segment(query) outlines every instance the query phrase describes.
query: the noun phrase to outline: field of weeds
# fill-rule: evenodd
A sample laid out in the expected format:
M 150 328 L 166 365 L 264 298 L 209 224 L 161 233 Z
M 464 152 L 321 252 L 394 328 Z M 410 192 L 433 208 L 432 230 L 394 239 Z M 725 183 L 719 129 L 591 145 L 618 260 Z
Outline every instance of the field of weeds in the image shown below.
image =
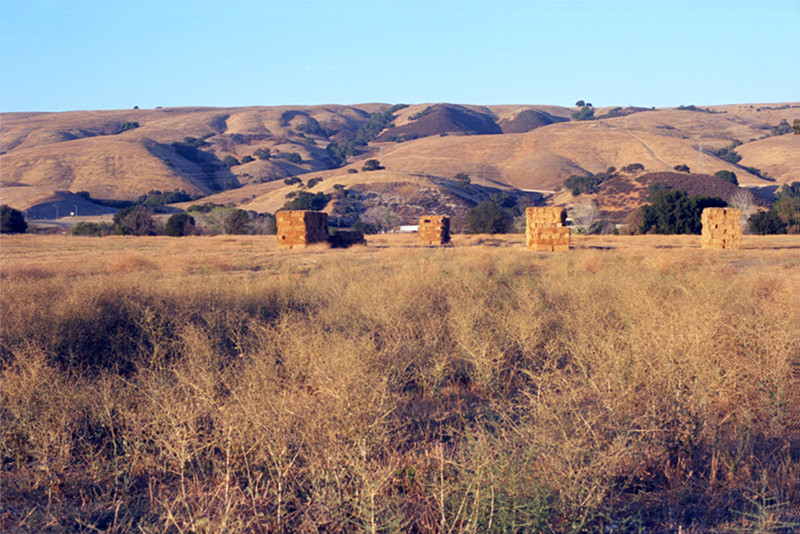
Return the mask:
M 575 237 L 569 253 L 545 254 L 525 251 L 522 236 L 455 236 L 452 248 L 420 248 L 412 236 L 379 236 L 349 250 L 277 250 L 274 237 L 89 238 L 5 235 L 0 242 L 2 512 L 3 532 L 723 532 L 790 532 L 800 521 L 800 236 L 745 237 L 743 250 L 702 251 L 697 236 Z

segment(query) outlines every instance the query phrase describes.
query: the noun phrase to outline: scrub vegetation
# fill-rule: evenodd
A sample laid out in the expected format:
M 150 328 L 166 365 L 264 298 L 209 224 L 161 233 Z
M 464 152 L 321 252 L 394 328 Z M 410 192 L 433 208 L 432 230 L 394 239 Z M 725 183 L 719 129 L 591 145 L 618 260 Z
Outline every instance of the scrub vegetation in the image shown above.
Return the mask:
M 270 236 L 63 238 L 58 236 L 3 236 L 0 449 L 2 456 L 2 525 L 5 532 L 637 532 L 789 531 L 798 525 L 800 458 L 798 422 L 800 331 L 800 243 L 797 236 L 746 236 L 742 251 L 702 251 L 694 236 L 574 236 L 570 253 L 544 254 L 525 251 L 521 236 L 455 236 L 453 248 L 425 249 L 407 236 L 375 236 L 369 246 L 340 251 L 317 245 L 304 250 L 279 250 Z

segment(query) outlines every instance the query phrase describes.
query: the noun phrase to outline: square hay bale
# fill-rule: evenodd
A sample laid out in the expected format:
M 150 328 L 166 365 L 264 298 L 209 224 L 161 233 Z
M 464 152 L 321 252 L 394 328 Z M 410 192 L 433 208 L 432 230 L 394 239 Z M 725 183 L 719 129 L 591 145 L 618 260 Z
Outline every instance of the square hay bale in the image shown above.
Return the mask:
M 419 221 L 419 233 L 421 242 L 426 245 L 442 245 L 450 242 L 450 216 L 422 216 Z
M 280 211 L 276 213 L 277 235 L 278 244 L 288 246 L 306 246 L 313 243 L 326 242 L 329 236 L 327 214 L 323 212 L 311 211 Z
M 526 209 L 526 238 L 528 250 L 553 252 L 569 250 L 570 240 L 570 229 L 564 226 L 566 219 L 566 209 L 557 207 L 532 207 Z
M 701 216 L 702 227 L 701 242 L 701 248 L 713 248 L 720 249 L 741 248 L 742 232 L 740 223 L 741 217 L 741 210 L 730 208 L 705 208 Z

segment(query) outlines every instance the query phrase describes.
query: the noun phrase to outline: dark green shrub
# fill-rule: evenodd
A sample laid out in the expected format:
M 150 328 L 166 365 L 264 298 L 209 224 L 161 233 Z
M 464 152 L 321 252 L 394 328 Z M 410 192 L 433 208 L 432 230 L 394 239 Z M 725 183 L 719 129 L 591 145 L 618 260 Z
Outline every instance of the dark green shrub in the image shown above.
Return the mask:
M 120 133 L 137 128 L 139 127 L 139 123 L 134 121 L 129 121 L 131 122 L 126 121 L 126 122 L 121 123 L 118 128 L 117 133 Z
M 715 173 L 714 176 L 738 186 L 738 180 L 735 173 L 731 171 L 725 170 L 720 170 Z
M 239 165 L 241 164 L 239 160 L 233 156 L 231 155 L 227 155 L 223 160 L 223 165 L 228 168 Z
M 255 155 L 258 159 L 263 160 L 269 160 L 271 157 L 271 149 L 269 148 L 259 148 L 259 149 L 255 151 Z
M 82 221 L 75 224 L 71 230 L 71 234 L 75 236 L 101 236 L 108 235 L 111 231 L 111 226 L 107 224 L 102 224 Z
M 699 234 L 702 229 L 701 217 L 703 209 L 707 207 L 725 207 L 728 203 L 717 197 L 703 197 L 699 196 L 689 197 L 685 191 L 679 190 L 661 190 L 654 193 L 650 198 L 651 203 L 641 207 L 643 220 L 640 233 L 673 234 Z
M 380 165 L 379 161 L 375 159 L 369 159 L 365 161 L 361 171 L 372 171 L 381 170 L 385 168 Z
M 25 233 L 27 230 L 27 224 L 24 217 L 24 215 L 21 211 L 4 204 L 0 206 L 0 233 L 12 234 L 15 233 Z
M 679 164 L 675 166 L 674 165 L 674 170 L 678 172 L 681 172 L 690 173 L 690 169 L 688 165 L 684 164 Z
M 209 213 L 216 208 L 220 208 L 224 206 L 221 204 L 211 202 L 207 202 L 202 204 L 194 204 L 189 206 L 186 212 Z
M 234 209 L 225 217 L 224 224 L 224 233 L 235 235 L 243 235 L 249 233 L 250 216 L 246 211 L 239 209 Z
M 297 164 L 303 163 L 302 162 L 302 158 L 300 154 L 296 152 L 285 153 L 284 158 L 288 161 L 292 163 Z
M 145 207 L 139 205 L 121 209 L 114 215 L 113 222 L 113 232 L 120 235 L 154 235 L 157 233 L 155 220 L 150 210 Z
M 302 180 L 300 178 L 293 176 L 294 177 L 289 177 L 284 179 L 284 183 L 287 185 L 302 184 Z
M 592 108 L 590 104 L 587 104 L 578 111 L 572 114 L 572 118 L 577 121 L 581 121 L 592 120 L 596 117 L 594 116 L 595 112 L 594 108 Z
M 314 194 L 306 192 L 299 192 L 295 198 L 285 204 L 282 209 L 287 210 L 309 210 L 318 211 L 324 209 L 330 200 L 331 196 L 320 192 Z
M 465 232 L 470 234 L 485 233 L 492 234 L 499 233 L 507 233 L 513 221 L 512 217 L 500 206 L 496 203 L 491 201 L 487 201 L 479 204 L 469 210 L 466 215 L 467 227 Z
M 571 190 L 573 196 L 577 196 L 581 194 L 587 194 L 596 193 L 602 180 L 593 175 L 586 176 L 572 175 L 564 181 L 564 186 Z
M 643 171 L 645 167 L 642 164 L 638 163 L 633 163 L 628 165 L 627 165 L 621 169 L 624 172 L 628 173 L 632 173 L 636 172 Z
M 187 213 L 183 212 L 170 216 L 165 225 L 164 231 L 165 235 L 177 237 L 189 235 L 192 233 L 195 227 L 195 219 Z
M 785 234 L 787 231 L 787 224 L 773 210 L 754 213 L 748 220 L 749 228 L 752 233 L 762 235 Z
M 247 155 L 242 158 L 241 163 L 244 164 L 249 163 L 256 160 L 252 157 L 253 156 Z

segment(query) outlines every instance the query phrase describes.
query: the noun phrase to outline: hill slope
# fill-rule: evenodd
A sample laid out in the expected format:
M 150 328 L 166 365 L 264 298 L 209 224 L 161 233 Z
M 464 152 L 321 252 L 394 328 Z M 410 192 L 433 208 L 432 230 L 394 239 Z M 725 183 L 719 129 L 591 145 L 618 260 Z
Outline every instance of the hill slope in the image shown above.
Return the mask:
M 473 106 L 449 104 L 415 105 L 402 108 L 378 103 L 352 106 L 292 106 L 232 108 L 173 108 L 167 109 L 4 114 L 0 148 L 0 171 L 3 182 L 33 186 L 28 190 L 0 191 L 4 199 L 22 208 L 34 205 L 43 188 L 53 191 L 89 192 L 94 198 L 133 199 L 152 190 L 171 191 L 179 188 L 195 196 L 219 195 L 244 204 L 274 180 L 296 175 L 327 176 L 361 168 L 365 159 L 376 158 L 390 171 L 448 179 L 465 172 L 476 185 L 536 191 L 555 191 L 570 174 L 584 175 L 639 162 L 649 172 L 668 172 L 677 164 L 689 165 L 693 174 L 710 174 L 723 169 L 735 171 L 741 184 L 767 194 L 782 184 L 800 179 L 800 135 L 772 135 L 783 119 L 790 124 L 800 116 L 799 104 L 745 105 L 682 109 L 603 108 L 595 110 L 596 121 L 571 121 L 574 109 L 552 106 Z M 342 168 L 327 147 L 335 141 L 349 153 Z M 733 145 L 741 160 L 735 163 L 719 158 L 716 151 Z M 393 121 L 371 132 L 376 114 L 393 111 Z

